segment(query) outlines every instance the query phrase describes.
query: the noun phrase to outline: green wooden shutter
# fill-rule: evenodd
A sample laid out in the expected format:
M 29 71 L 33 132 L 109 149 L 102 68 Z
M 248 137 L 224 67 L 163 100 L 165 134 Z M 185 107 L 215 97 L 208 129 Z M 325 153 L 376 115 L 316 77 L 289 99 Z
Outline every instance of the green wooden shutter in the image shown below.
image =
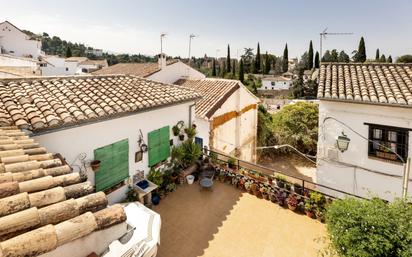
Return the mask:
M 129 177 L 129 151 L 128 138 L 117 142 L 94 150 L 95 159 L 101 161 L 100 169 L 95 173 L 95 179 L 96 191 L 101 191 L 109 188 L 121 182 Z
M 162 161 L 167 159 L 170 155 L 170 147 L 169 143 L 170 137 L 170 130 L 169 126 L 166 126 L 159 129 L 152 131 L 148 133 L 149 160 L 149 166 L 152 166 Z

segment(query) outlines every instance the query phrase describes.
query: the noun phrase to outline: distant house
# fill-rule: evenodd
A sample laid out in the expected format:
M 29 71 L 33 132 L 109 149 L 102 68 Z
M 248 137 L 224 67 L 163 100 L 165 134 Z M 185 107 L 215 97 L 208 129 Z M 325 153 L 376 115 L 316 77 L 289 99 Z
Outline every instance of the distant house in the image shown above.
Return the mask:
M 259 99 L 250 92 L 240 81 L 234 80 L 205 78 L 198 80 L 178 80 L 176 84 L 192 89 L 201 94 L 203 98 L 196 103 L 195 109 L 196 117 L 195 122 L 198 133 L 196 141 L 200 146 L 206 146 L 210 149 L 223 153 L 235 156 L 246 161 L 256 161 L 257 125 L 257 106 Z
M 261 79 L 262 83 L 262 85 L 259 89 L 258 87 L 258 91 L 263 90 L 289 90 L 292 85 L 292 80 L 293 79 L 282 76 L 272 76 L 268 77 L 264 77 Z
M 314 69 L 310 70 L 305 70 L 303 74 L 303 80 L 305 83 L 309 81 L 313 81 L 317 80 L 319 73 L 319 69 Z
M 194 118 L 194 104 L 201 96 L 192 90 L 173 85 L 148 80 L 140 77 L 120 75 L 56 77 L 21 79 L 0 79 L 0 126 L 13 125 L 33 132 L 32 137 L 53 152 L 59 152 L 65 157 L 68 163 L 78 163 L 80 156 L 85 156 L 86 160 L 98 160 L 102 162 L 99 172 L 93 172 L 89 167 L 86 173 L 97 191 L 105 191 L 110 204 L 125 199 L 129 181 L 140 172 L 147 173 L 152 166 L 158 165 L 170 156 L 170 143 L 178 144 L 178 138 L 173 136 L 170 128 L 182 120 L 187 127 Z
M 317 183 L 365 197 L 371 197 L 376 195 L 384 199 L 391 200 L 396 196 L 401 196 L 402 188 L 403 164 L 412 154 L 412 140 L 411 136 L 412 124 L 412 64 L 390 64 L 378 63 L 374 64 L 340 63 L 322 63 L 320 69 L 318 93 L 319 102 L 319 134 L 317 160 Z M 337 138 L 344 135 L 351 140 L 348 149 L 340 151 L 337 144 Z M 412 186 L 409 186 L 409 194 L 412 194 Z M 409 185 L 412 178 L 412 172 L 409 179 Z M 328 191 L 325 187 L 320 190 Z M 337 193 L 327 192 L 331 194 Z
M 205 78 L 205 75 L 186 64 L 178 60 L 172 60 L 166 61 L 166 57 L 167 56 L 163 55 L 158 58 L 158 63 L 119 63 L 97 71 L 91 73 L 96 75 L 121 74 L 133 75 L 138 76 L 157 81 L 165 83 L 173 83 L 180 79 L 200 79 Z
M 86 48 L 85 53 L 89 55 L 93 55 L 99 57 L 101 57 L 103 54 L 103 50 L 101 49 L 87 49 Z
M 36 59 L 40 56 L 44 54 L 41 50 L 41 41 L 33 39 L 8 21 L 3 21 L 5 22 L 0 23 L 0 53 L 20 57 L 27 57 Z
M 71 58 L 66 58 L 65 61 L 67 63 L 66 67 L 68 67 L 70 71 L 71 70 L 75 70 L 75 74 L 81 74 L 90 73 L 99 70 L 103 68 L 107 68 L 108 64 L 106 59 L 98 60 L 91 60 L 86 57 L 69 57 Z

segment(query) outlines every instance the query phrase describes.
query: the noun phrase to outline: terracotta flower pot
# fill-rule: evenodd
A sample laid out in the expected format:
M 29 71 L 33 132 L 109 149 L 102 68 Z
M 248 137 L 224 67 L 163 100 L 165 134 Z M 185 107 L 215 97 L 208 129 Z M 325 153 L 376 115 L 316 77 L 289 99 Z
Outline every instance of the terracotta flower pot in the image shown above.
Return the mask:
M 90 165 L 93 171 L 96 172 L 99 170 L 101 162 L 100 160 L 95 160 L 91 161 Z
M 305 210 L 305 213 L 309 218 L 313 218 L 314 216 L 314 212 L 310 210 Z

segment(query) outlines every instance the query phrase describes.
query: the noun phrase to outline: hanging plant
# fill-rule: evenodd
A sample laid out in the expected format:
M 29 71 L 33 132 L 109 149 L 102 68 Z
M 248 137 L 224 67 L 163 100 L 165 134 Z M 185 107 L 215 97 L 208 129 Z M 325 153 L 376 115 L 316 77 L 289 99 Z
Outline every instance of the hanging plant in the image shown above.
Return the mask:
M 188 127 L 184 129 L 185 132 L 188 138 L 188 139 L 192 139 L 196 136 L 197 132 L 195 127 Z

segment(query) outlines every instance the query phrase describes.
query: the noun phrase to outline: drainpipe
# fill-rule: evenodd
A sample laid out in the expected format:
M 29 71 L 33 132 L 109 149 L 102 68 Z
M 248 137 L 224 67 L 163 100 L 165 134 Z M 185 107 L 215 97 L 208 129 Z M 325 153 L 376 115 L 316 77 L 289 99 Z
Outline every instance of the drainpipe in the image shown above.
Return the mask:
M 194 104 L 190 105 L 189 106 L 189 127 L 193 126 L 192 125 L 192 107 L 193 107 L 196 105 Z

